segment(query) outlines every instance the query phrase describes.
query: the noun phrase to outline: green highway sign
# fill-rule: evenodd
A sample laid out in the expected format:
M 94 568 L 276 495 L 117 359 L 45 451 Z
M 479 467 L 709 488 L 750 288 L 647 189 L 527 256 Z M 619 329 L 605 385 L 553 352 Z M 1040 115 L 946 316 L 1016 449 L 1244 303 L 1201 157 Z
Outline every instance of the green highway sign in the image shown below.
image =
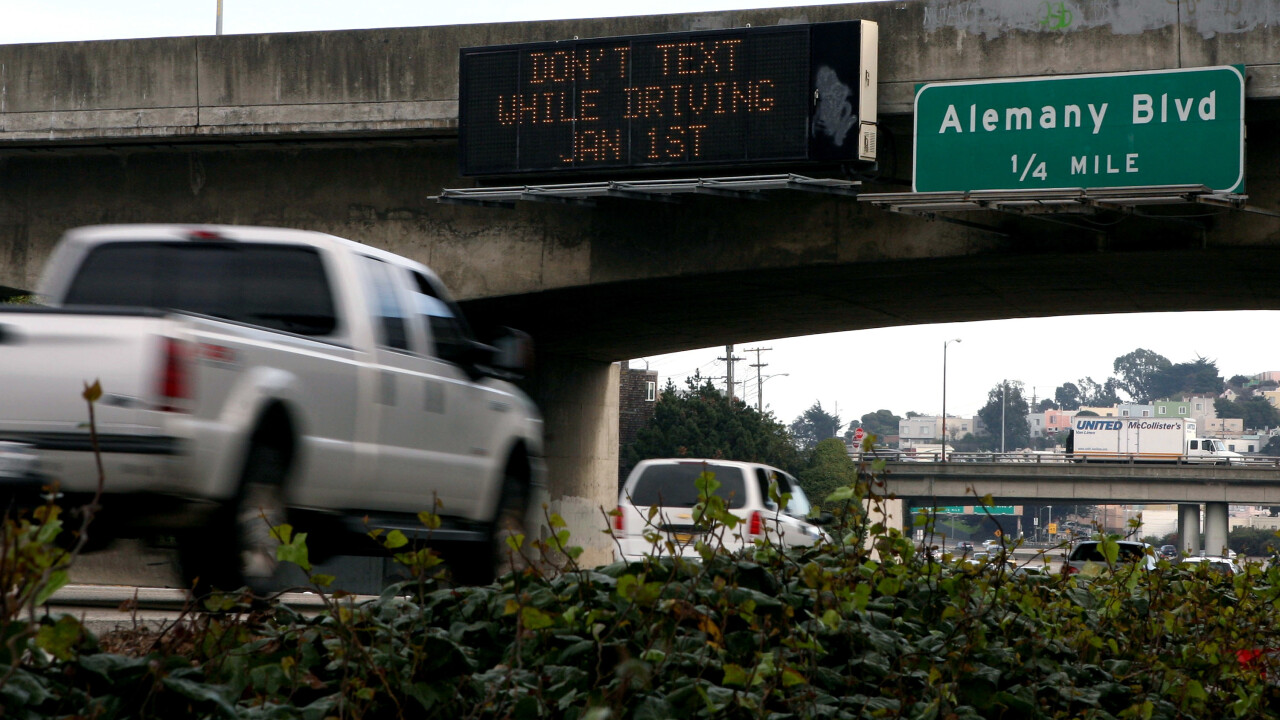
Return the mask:
M 987 507 L 984 512 L 982 506 L 939 506 L 937 507 L 921 507 L 912 509 L 915 512 L 923 512 L 939 514 L 973 515 L 975 514 L 979 515 L 988 512 L 993 515 L 1011 515 L 1016 514 L 1015 510 L 1015 506 L 997 506 Z
M 914 190 L 918 192 L 1201 184 L 1219 192 L 1244 192 L 1244 66 L 1212 67 L 1126 73 L 1006 79 L 925 84 L 918 87 L 915 100 Z

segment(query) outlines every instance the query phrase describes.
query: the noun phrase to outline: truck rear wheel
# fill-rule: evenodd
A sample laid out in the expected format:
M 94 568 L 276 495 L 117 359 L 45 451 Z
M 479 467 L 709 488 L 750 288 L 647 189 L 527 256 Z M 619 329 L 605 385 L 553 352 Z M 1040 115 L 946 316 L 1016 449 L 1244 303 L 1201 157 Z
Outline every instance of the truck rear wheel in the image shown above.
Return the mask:
M 179 553 L 184 580 L 198 597 L 212 590 L 231 591 L 247 586 L 257 594 L 271 591 L 278 564 L 275 550 L 279 543 L 272 533 L 272 528 L 285 522 L 286 511 L 283 496 L 283 482 L 286 470 L 286 454 L 281 449 L 266 445 L 254 445 L 249 451 L 239 492 L 236 497 L 219 508 L 206 528 L 188 532 L 179 539 Z

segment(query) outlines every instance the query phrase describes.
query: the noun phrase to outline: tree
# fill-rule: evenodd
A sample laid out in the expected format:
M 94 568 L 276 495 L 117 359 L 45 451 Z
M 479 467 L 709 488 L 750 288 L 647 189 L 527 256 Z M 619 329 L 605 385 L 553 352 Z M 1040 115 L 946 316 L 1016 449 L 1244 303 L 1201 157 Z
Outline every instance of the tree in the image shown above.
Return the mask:
M 1055 391 L 1055 400 L 1060 408 L 1066 411 L 1077 410 L 1081 405 L 1080 397 L 1081 396 L 1079 387 L 1073 383 L 1067 382 L 1060 386 Z
M 837 488 L 855 483 L 857 479 L 857 466 L 849 456 L 845 445 L 839 438 L 827 438 L 817 443 L 806 467 L 797 475 L 811 503 L 820 504 Z
M 882 439 L 888 436 L 899 434 L 900 422 L 903 419 L 885 408 L 872 413 L 868 413 L 861 416 L 860 425 L 865 432 L 876 435 Z
M 1270 456 L 1280 456 L 1280 436 L 1272 436 L 1261 450 L 1261 453 Z
M 1088 376 L 1079 380 L 1077 384 L 1080 390 L 1080 405 L 1084 406 L 1107 407 L 1120 403 L 1120 399 L 1117 394 L 1117 382 L 1115 378 L 1108 378 L 1105 382 L 1100 384 Z
M 1042 413 L 1051 410 L 1058 409 L 1058 405 L 1053 399 L 1045 398 L 1038 402 L 1035 408 L 1035 412 Z
M 1114 359 L 1113 369 L 1117 376 L 1117 387 L 1128 395 L 1133 403 L 1148 403 L 1155 399 L 1155 386 L 1160 376 L 1173 365 L 1168 359 L 1152 351 L 1144 349 L 1137 349 L 1132 352 Z
M 1214 404 L 1219 418 L 1241 418 L 1246 431 L 1280 426 L 1280 412 L 1264 398 L 1243 399 L 1236 401 L 1231 401 L 1224 398 L 1217 398 Z
M 737 399 L 730 400 L 708 380 L 696 374 L 686 380 L 686 387 L 679 391 L 670 380 L 657 400 L 653 417 L 639 431 L 634 441 L 624 448 L 623 456 L 628 468 L 647 458 L 680 457 L 728 459 L 766 463 L 795 474 L 802 466 L 799 455 L 786 428 L 769 412 L 761 413 Z
M 1225 388 L 1225 383 L 1218 370 L 1215 361 L 1199 357 L 1195 361 L 1173 364 L 1155 379 L 1153 389 L 1155 398 L 1173 397 L 1182 395 L 1207 393 L 1220 394 Z
M 1028 411 L 1028 404 L 1024 396 L 1024 384 L 1019 381 L 1010 381 L 997 385 L 989 391 L 988 402 L 978 413 L 989 434 L 990 448 L 1000 450 L 1001 424 L 1003 413 L 1005 446 L 1007 450 L 1027 447 L 1030 439 L 1030 430 L 1027 419 Z
M 814 405 L 799 416 L 791 423 L 790 430 L 797 447 L 803 451 L 810 451 L 822 440 L 837 436 L 843 424 L 838 416 L 828 413 L 823 410 L 819 401 L 815 401 Z

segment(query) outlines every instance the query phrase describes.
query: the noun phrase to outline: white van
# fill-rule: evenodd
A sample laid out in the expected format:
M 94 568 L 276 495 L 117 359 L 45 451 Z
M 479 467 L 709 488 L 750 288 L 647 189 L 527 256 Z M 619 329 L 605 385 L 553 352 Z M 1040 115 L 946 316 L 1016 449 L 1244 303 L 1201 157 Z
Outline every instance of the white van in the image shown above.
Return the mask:
M 621 492 L 612 531 L 623 559 L 633 560 L 649 555 L 670 554 L 669 541 L 679 556 L 698 556 L 695 547 L 699 539 L 714 547 L 732 551 L 742 549 L 760 538 L 784 547 L 807 546 L 823 541 L 827 536 L 818 525 L 831 517 L 809 518 L 811 505 L 796 478 L 776 468 L 758 463 L 705 459 L 652 459 L 643 461 L 632 470 Z M 740 522 L 732 529 L 722 526 L 709 530 L 694 523 L 692 512 L 700 496 L 695 482 L 704 471 L 712 473 L 719 485 L 714 494 L 725 500 L 727 508 Z M 776 482 L 780 493 L 790 493 L 791 497 L 785 509 L 770 500 L 769 487 Z M 656 533 L 660 540 L 654 544 L 645 538 L 647 532 Z M 650 520 L 650 508 L 659 508 Z

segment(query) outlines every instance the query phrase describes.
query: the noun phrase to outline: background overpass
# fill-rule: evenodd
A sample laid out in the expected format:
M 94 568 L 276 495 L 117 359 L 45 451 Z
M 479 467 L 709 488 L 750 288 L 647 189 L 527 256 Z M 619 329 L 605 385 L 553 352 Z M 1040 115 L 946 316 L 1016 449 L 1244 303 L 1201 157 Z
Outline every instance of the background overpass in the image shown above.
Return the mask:
M 459 47 L 639 33 L 864 19 L 880 23 L 881 172 L 862 186 L 865 193 L 902 191 L 910 187 L 912 98 L 917 82 L 1154 69 L 1238 63 L 1247 66 L 1248 202 L 1259 209 L 1278 209 L 1276 103 L 1280 90 L 1280 7 L 1234 0 L 1138 0 L 1126 4 L 1069 2 L 1071 21 L 1046 22 L 1045 4 L 1003 0 L 935 0 L 557 22 L 0 46 L 0 286 L 29 290 L 58 235 L 69 226 L 109 222 L 218 222 L 291 226 L 331 232 L 420 259 L 437 270 L 475 316 L 532 330 L 542 351 L 530 389 L 547 413 L 554 495 L 566 517 L 598 524 L 597 505 L 612 505 L 616 470 L 616 373 L 610 361 L 670 351 L 793 335 L 893 325 L 1081 313 L 1275 308 L 1280 290 L 1264 269 L 1280 260 L 1280 227 L 1271 216 L 1196 207 L 1175 218 L 1120 211 L 1053 222 L 1040 217 L 982 211 L 955 217 L 970 226 L 902 216 L 844 197 L 775 192 L 763 203 L 701 196 L 674 204 L 602 199 L 594 208 L 522 204 L 512 211 L 446 206 L 427 200 L 444 188 L 472 184 L 456 175 L 457 53 Z
M 1203 548 L 1214 554 L 1228 543 L 1228 504 L 1280 505 L 1280 470 L 1273 464 L 1226 466 L 1140 462 L 1063 462 L 1058 455 L 1053 462 L 1036 463 L 1020 462 L 890 462 L 884 475 L 884 492 L 918 507 L 922 502 L 938 506 L 979 503 L 984 496 L 990 495 L 1000 504 L 1178 504 L 1180 549 L 1196 554 Z M 1204 505 L 1204 536 L 1201 544 L 1200 505 Z

